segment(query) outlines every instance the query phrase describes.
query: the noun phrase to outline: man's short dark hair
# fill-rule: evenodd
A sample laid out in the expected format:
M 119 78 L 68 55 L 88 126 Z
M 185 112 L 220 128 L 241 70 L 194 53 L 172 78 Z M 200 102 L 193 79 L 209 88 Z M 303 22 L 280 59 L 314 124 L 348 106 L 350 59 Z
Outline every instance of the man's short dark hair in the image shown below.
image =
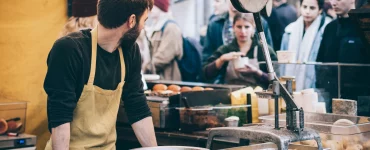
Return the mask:
M 136 20 L 139 21 L 143 14 L 147 9 L 151 10 L 153 6 L 153 0 L 100 0 L 98 4 L 98 12 L 97 14 L 99 23 L 106 28 L 111 29 L 116 28 L 122 25 L 128 20 L 131 15 L 136 15 Z M 137 24 L 139 23 L 138 21 Z

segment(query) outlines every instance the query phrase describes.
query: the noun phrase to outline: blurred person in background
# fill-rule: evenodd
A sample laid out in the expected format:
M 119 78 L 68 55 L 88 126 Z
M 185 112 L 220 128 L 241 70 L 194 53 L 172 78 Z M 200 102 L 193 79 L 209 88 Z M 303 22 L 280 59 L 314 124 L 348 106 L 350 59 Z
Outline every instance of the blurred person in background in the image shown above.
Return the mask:
M 214 19 L 208 24 L 206 37 L 205 39 L 204 48 L 202 52 L 202 56 L 203 64 L 205 64 L 210 56 L 217 50 L 220 46 L 229 44 L 234 40 L 235 36 L 234 37 L 233 27 L 232 23 L 235 16 L 238 12 L 233 6 L 229 0 L 228 3 L 228 12 L 221 15 Z M 270 31 L 266 20 L 262 18 L 262 21 L 267 42 L 269 45 L 273 45 L 273 44 Z
M 370 63 L 369 55 L 366 47 L 361 38 L 361 32 L 354 22 L 349 16 L 349 12 L 351 9 L 355 9 L 355 0 L 330 0 L 333 8 L 337 15 L 337 19 L 331 22 L 326 26 L 321 43 L 317 58 L 317 62 L 332 62 L 345 63 L 368 64 Z M 328 109 L 327 107 L 328 112 L 331 112 L 331 98 L 337 98 L 339 94 L 341 98 L 357 100 L 359 96 L 368 96 L 370 89 L 370 83 L 368 79 L 370 75 L 369 69 L 367 67 L 341 66 L 340 73 L 338 68 L 327 66 L 320 66 L 316 74 L 319 78 L 320 75 L 320 80 L 317 80 L 316 87 L 322 89 L 329 93 L 329 97 L 327 103 Z M 359 105 L 358 111 L 363 108 L 359 108 L 365 105 Z M 338 93 L 338 87 L 340 87 L 340 93 Z M 369 107 L 363 109 L 368 109 Z
M 337 14 L 336 13 L 331 5 L 331 3 L 329 2 L 325 2 L 324 7 L 324 11 L 327 15 L 329 17 L 332 19 L 336 19 L 337 18 Z
M 317 58 L 317 62 L 330 62 L 353 63 L 366 63 L 370 60 L 364 54 L 366 51 L 365 46 L 362 42 L 360 36 L 360 32 L 355 23 L 355 22 L 350 19 L 348 14 L 351 9 L 355 9 L 355 0 L 330 0 L 332 6 L 338 17 L 338 18 L 327 25 L 323 34 L 323 38 L 322 40 Z
M 229 8 L 228 9 L 228 4 L 227 0 L 213 0 L 213 3 L 214 13 L 210 16 L 209 21 L 212 21 L 216 17 L 223 14 L 227 12 Z
M 213 14 L 209 17 L 208 21 L 211 22 L 215 19 L 216 19 L 227 12 L 228 10 L 228 5 L 227 0 L 213 0 L 213 5 L 212 5 L 214 9 L 212 10 L 214 10 Z M 200 29 L 200 42 L 202 46 L 204 46 L 204 42 L 206 37 L 207 31 L 207 24 Z
M 181 30 L 177 24 L 172 21 L 172 17 L 169 11 L 170 0 L 154 0 L 154 6 L 149 16 L 151 22 L 146 29 L 147 35 L 149 42 L 151 55 L 149 64 L 145 67 L 146 73 L 156 74 L 160 75 L 161 79 L 163 80 L 182 81 L 181 74 L 178 64 L 176 60 L 181 60 L 183 53 L 183 43 L 182 34 Z
M 142 62 L 141 69 L 142 67 L 142 72 L 145 72 L 146 68 L 150 63 L 150 53 L 149 42 L 146 36 L 146 32 L 145 29 L 143 29 L 140 34 L 137 40 L 136 41 L 140 49 L 141 54 L 142 58 Z
M 265 17 L 267 21 L 270 29 L 273 42 L 273 46 L 274 50 L 279 50 L 281 46 L 281 43 L 284 32 L 286 26 L 295 21 L 296 21 L 297 17 L 297 12 L 294 6 L 288 4 L 286 0 L 273 0 L 273 6 L 270 17 Z
M 301 4 L 300 11 L 302 16 L 300 17 L 294 22 L 290 24 L 286 27 L 285 32 L 283 36 L 280 50 L 292 51 L 296 52 L 295 60 L 302 62 L 315 62 L 316 60 L 318 51 L 321 43 L 322 35 L 327 24 L 333 20 L 329 17 L 327 17 L 323 10 L 325 0 L 300 0 Z M 314 87 L 315 83 L 315 69 L 313 66 L 299 65 L 290 64 L 285 66 L 285 75 L 294 76 L 296 77 L 296 87 L 297 91 L 305 89 Z
M 71 8 L 72 8 L 72 15 L 64 26 L 60 34 L 60 37 L 67 35 L 67 34 L 85 29 L 90 29 L 94 28 L 97 24 L 98 23 L 97 16 L 97 10 L 96 6 L 98 0 L 73 0 Z
M 283 30 L 291 23 L 297 20 L 298 16 L 297 15 L 297 11 L 295 7 L 294 6 L 287 3 L 287 0 L 273 0 L 273 4 L 277 14 L 279 20 L 283 29 Z
M 368 1 L 366 0 L 356 0 L 356 8 L 360 8 L 364 5 L 368 3 Z
M 204 76 L 207 80 L 213 80 L 219 76 L 222 80 L 222 83 L 229 84 L 233 84 L 251 86 L 261 86 L 266 87 L 268 84 L 268 78 L 266 73 L 267 69 L 265 65 L 259 65 L 258 62 L 261 61 L 265 61 L 264 55 L 262 50 L 262 46 L 259 44 L 258 40 L 255 35 L 256 29 L 254 20 L 252 14 L 245 14 L 237 13 L 234 18 L 232 27 L 235 37 L 231 43 L 220 47 L 217 51 L 215 51 L 207 61 L 203 68 L 203 72 Z M 232 61 L 241 57 L 241 56 L 245 56 L 249 58 L 249 62 L 244 68 L 236 69 Z M 276 60 L 276 55 L 272 48 L 269 47 L 271 58 L 272 60 Z

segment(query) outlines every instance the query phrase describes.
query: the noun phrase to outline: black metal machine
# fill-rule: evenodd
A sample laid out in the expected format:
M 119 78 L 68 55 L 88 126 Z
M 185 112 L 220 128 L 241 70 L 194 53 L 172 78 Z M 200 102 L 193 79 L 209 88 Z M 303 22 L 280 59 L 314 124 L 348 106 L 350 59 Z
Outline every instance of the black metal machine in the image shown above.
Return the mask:
M 211 142 L 215 136 L 235 136 L 241 138 L 256 140 L 262 142 L 273 142 L 277 145 L 279 150 L 288 150 L 288 145 L 292 142 L 316 139 L 319 150 L 323 149 L 319 134 L 314 130 L 304 127 L 304 113 L 302 108 L 298 108 L 294 101 L 293 102 L 291 83 L 287 82 L 286 87 L 281 83 L 279 81 L 274 71 L 267 44 L 261 21 L 260 11 L 269 12 L 266 5 L 273 0 L 231 0 L 232 4 L 239 12 L 246 13 L 253 13 L 254 18 L 260 42 L 262 45 L 264 54 L 266 61 L 270 83 L 271 83 L 270 88 L 264 92 L 256 93 L 260 96 L 265 96 L 275 99 L 275 127 L 263 125 L 244 127 L 234 127 L 218 128 L 211 130 L 208 140 L 207 148 L 211 148 Z M 278 111 L 278 101 L 280 95 L 283 98 L 286 104 L 286 127 L 279 128 Z

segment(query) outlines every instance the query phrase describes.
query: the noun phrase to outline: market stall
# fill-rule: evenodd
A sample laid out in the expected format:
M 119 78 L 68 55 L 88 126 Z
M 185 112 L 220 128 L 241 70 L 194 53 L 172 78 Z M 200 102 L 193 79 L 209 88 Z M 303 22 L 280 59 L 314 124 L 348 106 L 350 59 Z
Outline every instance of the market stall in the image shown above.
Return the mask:
M 248 87 L 237 87 L 230 85 L 220 85 L 216 86 L 196 83 L 171 83 L 160 81 L 153 82 L 148 86 L 150 91 L 145 91 L 148 96 L 148 101 L 156 101 L 154 97 L 162 97 L 158 110 L 151 109 L 153 114 L 161 117 L 153 116 L 156 123 L 158 143 L 164 149 L 202 149 L 190 147 L 201 147 L 211 149 L 276 149 L 334 149 L 338 150 L 355 149 L 369 149 L 370 139 L 370 117 L 359 117 L 358 114 L 366 115 L 368 109 L 367 100 L 369 87 L 366 80 L 361 84 L 345 72 L 361 72 L 365 74 L 370 70 L 368 65 L 356 64 L 345 64 L 337 63 L 333 64 L 317 63 L 310 64 L 304 63 L 272 63 L 269 56 L 262 28 L 259 22 L 259 13 L 267 4 L 268 0 L 257 1 L 249 0 L 232 0 L 234 7 L 241 12 L 254 14 L 261 42 L 264 46 L 264 50 L 271 86 L 266 90 Z M 331 79 L 320 83 L 328 83 L 337 82 L 322 87 L 306 88 L 301 85 L 302 81 L 298 81 L 280 71 L 282 65 L 304 65 L 316 68 L 315 75 L 320 75 L 320 71 L 331 75 Z M 162 126 L 164 120 L 176 124 L 167 130 L 166 126 Z M 118 132 L 129 132 L 129 128 L 122 126 L 117 126 Z M 233 109 L 245 110 L 241 113 L 233 113 Z M 128 140 L 126 136 L 120 136 L 119 140 Z M 164 147 L 166 146 L 191 146 L 189 147 Z M 321 80 L 322 76 L 316 76 L 317 80 Z M 172 117 L 166 119 L 165 114 Z M 364 13 L 364 10 L 356 13 Z M 233 122 L 238 122 L 236 126 Z

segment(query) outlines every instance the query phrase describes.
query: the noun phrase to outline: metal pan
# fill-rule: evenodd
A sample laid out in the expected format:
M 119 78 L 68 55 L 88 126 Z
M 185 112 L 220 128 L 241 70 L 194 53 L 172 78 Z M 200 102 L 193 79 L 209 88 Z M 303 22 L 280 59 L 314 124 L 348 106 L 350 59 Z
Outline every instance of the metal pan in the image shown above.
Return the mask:
M 148 147 L 133 149 L 134 150 L 208 150 L 208 149 L 196 147 L 179 146 L 178 146 L 160 146 L 156 147 Z

